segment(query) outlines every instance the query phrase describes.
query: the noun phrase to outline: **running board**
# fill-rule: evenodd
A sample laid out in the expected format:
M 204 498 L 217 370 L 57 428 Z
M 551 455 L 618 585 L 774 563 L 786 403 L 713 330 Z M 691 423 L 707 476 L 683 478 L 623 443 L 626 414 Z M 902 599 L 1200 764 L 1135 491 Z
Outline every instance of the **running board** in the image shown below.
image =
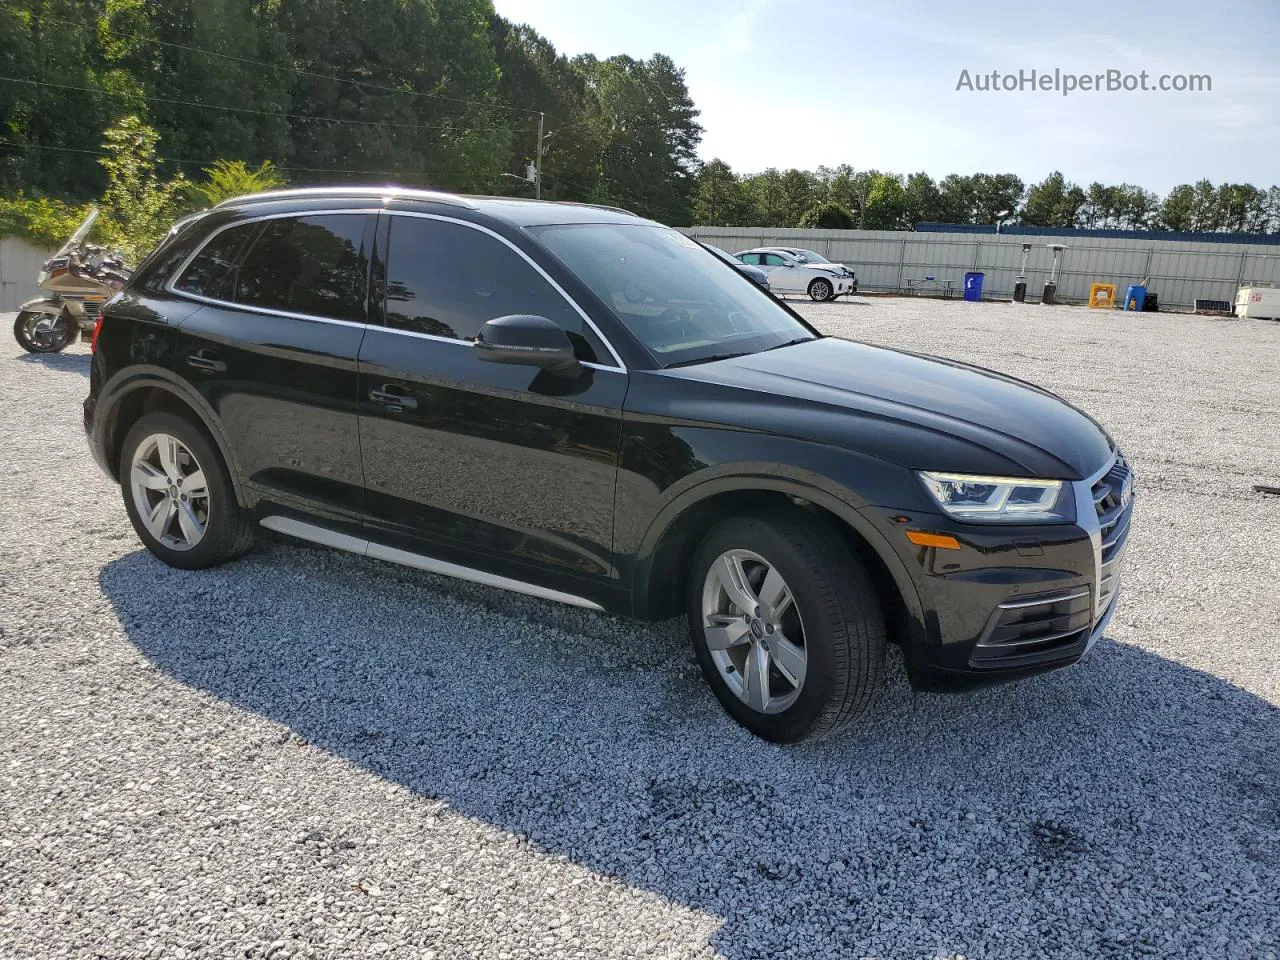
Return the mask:
M 603 612 L 603 608 L 598 604 L 585 598 L 517 580 L 372 542 L 289 517 L 273 515 L 261 519 L 260 524 L 267 529 L 314 543 L 381 560 L 446 576 L 596 611 Z

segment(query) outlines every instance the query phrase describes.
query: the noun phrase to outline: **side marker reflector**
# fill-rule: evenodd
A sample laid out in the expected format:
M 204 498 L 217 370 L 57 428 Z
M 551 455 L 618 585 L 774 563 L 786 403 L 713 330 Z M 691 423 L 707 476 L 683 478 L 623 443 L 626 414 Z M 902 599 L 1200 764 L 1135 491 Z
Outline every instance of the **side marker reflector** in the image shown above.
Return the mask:
M 961 549 L 961 544 L 954 536 L 931 533 L 915 530 L 909 530 L 906 534 L 909 541 L 918 546 L 957 550 Z

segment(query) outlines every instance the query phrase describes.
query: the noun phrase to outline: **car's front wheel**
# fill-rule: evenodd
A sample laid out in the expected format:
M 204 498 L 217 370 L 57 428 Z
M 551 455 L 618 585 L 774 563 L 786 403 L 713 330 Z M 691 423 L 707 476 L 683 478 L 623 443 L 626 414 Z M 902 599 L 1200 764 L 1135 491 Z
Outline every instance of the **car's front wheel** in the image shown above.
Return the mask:
M 727 519 L 708 532 L 695 554 L 688 591 L 688 616 L 696 655 L 704 675 L 723 706 L 740 724 L 763 738 L 784 743 L 831 735 L 869 707 L 882 681 L 886 633 L 879 600 L 860 561 L 837 536 L 802 509 Z
M 813 301 L 825 301 L 831 298 L 833 293 L 833 288 L 830 282 L 820 278 L 812 280 L 808 287 L 808 294 Z
M 224 460 L 204 432 L 190 421 L 170 413 L 152 413 L 141 418 L 128 433 L 123 444 L 119 473 L 126 510 L 140 539 L 149 550 L 167 564 L 184 569 L 197 569 L 215 565 L 243 553 L 253 542 L 253 528 L 245 510 L 238 504 Z

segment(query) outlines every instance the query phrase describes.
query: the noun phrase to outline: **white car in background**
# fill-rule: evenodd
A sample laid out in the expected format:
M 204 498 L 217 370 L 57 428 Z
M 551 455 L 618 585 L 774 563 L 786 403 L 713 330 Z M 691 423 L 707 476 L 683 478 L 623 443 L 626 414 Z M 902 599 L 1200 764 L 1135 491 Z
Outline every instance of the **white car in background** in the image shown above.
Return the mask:
M 759 267 L 768 277 L 771 291 L 776 295 L 791 293 L 808 295 L 813 301 L 828 301 L 856 290 L 856 279 L 843 265 L 828 263 L 813 263 L 785 248 L 761 247 L 735 253 L 734 257 L 746 264 Z
M 858 281 L 856 272 L 843 263 L 837 263 L 814 251 L 801 248 L 774 247 L 769 249 L 781 251 L 792 255 L 811 264 L 823 264 L 842 268 L 845 276 L 852 280 L 852 288 L 851 292 L 856 293 L 858 288 Z

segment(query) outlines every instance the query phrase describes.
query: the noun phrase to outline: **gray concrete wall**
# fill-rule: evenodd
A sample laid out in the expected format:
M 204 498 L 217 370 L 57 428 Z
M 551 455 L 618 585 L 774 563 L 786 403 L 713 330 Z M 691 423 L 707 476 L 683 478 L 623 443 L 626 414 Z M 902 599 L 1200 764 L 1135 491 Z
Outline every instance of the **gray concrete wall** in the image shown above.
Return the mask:
M 14 311 L 23 302 L 40 293 L 36 280 L 42 265 L 54 252 L 37 246 L 25 239 L 12 236 L 0 236 L 0 312 Z

